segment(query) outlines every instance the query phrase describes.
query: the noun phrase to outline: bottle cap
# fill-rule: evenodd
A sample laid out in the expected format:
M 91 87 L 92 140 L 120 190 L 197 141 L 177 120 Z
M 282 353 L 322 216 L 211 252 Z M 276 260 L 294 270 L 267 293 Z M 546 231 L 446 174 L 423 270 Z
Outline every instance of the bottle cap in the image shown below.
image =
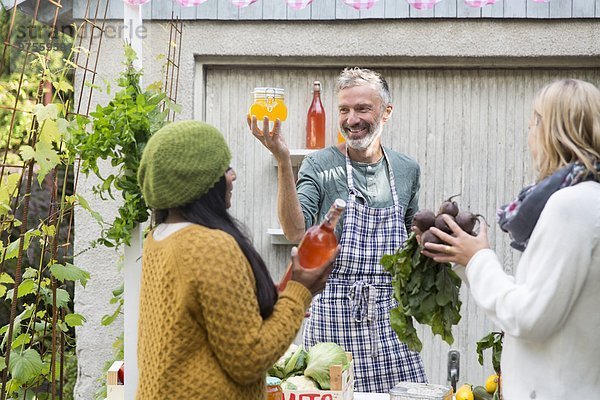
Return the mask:
M 321 89 L 321 85 L 320 81 L 314 81 L 313 84 L 313 90 L 316 91 L 320 91 Z
M 334 206 L 339 209 L 345 209 L 346 207 L 346 203 L 343 199 L 339 199 L 339 198 L 334 201 Z

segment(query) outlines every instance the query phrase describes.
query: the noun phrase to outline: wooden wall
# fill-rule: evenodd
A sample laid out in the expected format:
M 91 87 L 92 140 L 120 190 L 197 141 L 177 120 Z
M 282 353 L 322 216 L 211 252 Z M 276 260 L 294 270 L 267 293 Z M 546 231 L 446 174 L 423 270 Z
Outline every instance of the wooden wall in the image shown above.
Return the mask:
M 491 225 L 491 241 L 508 271 L 513 272 L 520 255 L 508 246 L 508 237 L 498 229 L 494 219 L 497 206 L 512 200 L 520 188 L 531 181 L 532 177 L 526 141 L 528 121 L 535 92 L 546 83 L 561 77 L 576 77 L 600 85 L 600 69 L 575 70 L 504 69 L 403 69 L 388 68 L 379 70 L 388 80 L 393 95 L 394 113 L 383 134 L 385 144 L 416 159 L 422 167 L 421 207 L 436 209 L 443 200 L 453 194 L 462 193 L 457 200 L 462 208 L 485 215 Z M 280 278 L 289 259 L 290 246 L 271 244 L 267 229 L 278 227 L 276 209 L 277 171 L 268 152 L 250 133 L 246 125 L 245 116 L 252 101 L 251 91 L 256 86 L 275 86 L 285 88 L 289 115 L 282 131 L 289 146 L 296 149 L 304 147 L 304 135 L 306 111 L 311 100 L 312 81 L 317 79 L 323 82 L 322 98 L 327 112 L 328 145 L 334 142 L 337 130 L 336 107 L 333 85 L 339 69 L 287 69 L 210 66 L 205 68 L 205 87 L 195 89 L 204 91 L 205 104 L 204 119 L 223 131 L 233 152 L 233 165 L 238 175 L 233 194 L 233 214 L 247 225 L 256 245 L 275 278 Z M 478 366 L 475 348 L 475 342 L 492 330 L 492 326 L 470 297 L 467 288 L 462 287 L 463 319 L 455 330 L 455 343 L 451 347 L 431 335 L 429 328 L 418 331 L 424 343 L 423 355 L 430 382 L 445 383 L 448 349 L 458 349 L 461 353 L 461 380 L 480 385 L 492 369 Z

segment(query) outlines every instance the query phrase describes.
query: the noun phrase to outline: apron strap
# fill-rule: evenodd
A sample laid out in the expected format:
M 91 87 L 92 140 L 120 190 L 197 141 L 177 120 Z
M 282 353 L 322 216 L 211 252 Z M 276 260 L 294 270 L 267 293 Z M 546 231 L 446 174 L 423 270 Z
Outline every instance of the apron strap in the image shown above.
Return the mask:
M 397 206 L 400 204 L 396 189 L 395 182 L 395 178 L 391 163 L 383 146 L 381 146 L 382 151 L 386 161 L 387 161 L 387 165 L 390 179 L 390 186 L 394 205 Z
M 378 353 L 378 337 L 376 327 L 377 314 L 376 310 L 377 288 L 373 285 L 371 285 L 364 281 L 355 281 L 349 289 L 348 296 L 350 303 L 352 316 L 355 322 L 360 323 L 366 319 L 366 321 L 369 327 L 369 338 L 371 354 L 371 357 L 376 357 Z

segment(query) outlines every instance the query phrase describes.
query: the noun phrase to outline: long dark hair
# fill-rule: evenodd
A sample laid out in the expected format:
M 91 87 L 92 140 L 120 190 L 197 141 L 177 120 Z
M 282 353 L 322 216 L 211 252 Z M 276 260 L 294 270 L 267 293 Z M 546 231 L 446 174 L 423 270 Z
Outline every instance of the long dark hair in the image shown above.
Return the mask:
M 277 298 L 277 292 L 272 279 L 262 258 L 258 253 L 244 232 L 242 225 L 227 212 L 225 196 L 227 187 L 225 174 L 210 191 L 196 200 L 177 209 L 187 221 L 214 229 L 219 229 L 231 235 L 236 241 L 251 265 L 256 282 L 258 302 L 261 316 L 265 319 L 271 315 Z M 157 224 L 164 222 L 168 214 L 168 210 L 155 210 L 155 220 Z

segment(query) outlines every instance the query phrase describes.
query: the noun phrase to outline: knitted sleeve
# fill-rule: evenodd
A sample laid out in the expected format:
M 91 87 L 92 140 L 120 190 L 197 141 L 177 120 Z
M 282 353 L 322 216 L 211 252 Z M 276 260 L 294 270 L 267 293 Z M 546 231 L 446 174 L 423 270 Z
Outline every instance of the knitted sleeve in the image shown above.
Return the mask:
M 276 303 L 273 314 L 264 321 L 260 315 L 255 290 L 255 282 L 251 267 L 241 250 L 233 238 L 225 233 L 217 232 L 218 237 L 209 243 L 198 243 L 193 248 L 198 250 L 197 258 L 202 260 L 203 265 L 196 269 L 197 295 L 208 335 L 210 345 L 222 368 L 235 381 L 241 384 L 249 384 L 265 376 L 266 372 L 272 365 L 287 349 L 295 337 L 304 317 L 304 313 L 312 298 L 310 293 L 303 285 L 291 281 Z

